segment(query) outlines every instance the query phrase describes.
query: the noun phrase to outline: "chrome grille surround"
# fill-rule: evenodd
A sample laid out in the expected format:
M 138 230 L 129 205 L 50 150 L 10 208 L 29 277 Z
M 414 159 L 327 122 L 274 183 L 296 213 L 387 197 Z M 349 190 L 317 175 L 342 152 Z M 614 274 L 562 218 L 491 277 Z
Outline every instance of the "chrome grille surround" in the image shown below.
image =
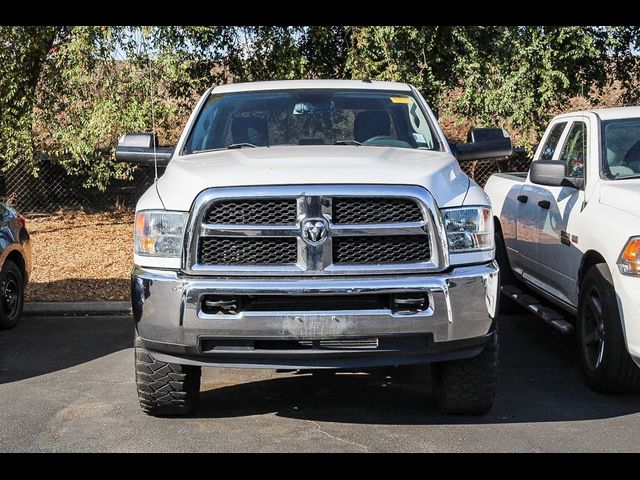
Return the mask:
M 371 275 L 441 271 L 447 268 L 449 263 L 447 246 L 441 216 L 430 193 L 424 188 L 416 186 L 376 185 L 294 185 L 289 186 L 239 187 L 211 188 L 200 193 L 196 199 L 189 220 L 182 263 L 183 271 L 190 275 L 267 276 Z M 198 250 L 201 237 L 252 238 L 295 238 L 297 245 L 297 262 L 293 264 L 200 264 Z M 427 261 L 392 263 L 333 263 L 333 238 L 350 237 L 415 236 L 429 239 L 430 253 Z M 422 221 L 400 223 L 392 220 L 388 223 L 346 224 L 332 224 L 332 202 L 341 197 L 370 199 L 383 197 L 407 199 L 416 202 L 422 213 Z M 281 225 L 206 224 L 205 218 L 214 203 L 231 200 L 240 201 L 246 200 L 269 199 L 280 200 L 284 198 L 295 199 L 297 206 L 297 220 L 295 224 Z M 324 219 L 328 226 L 325 238 L 321 242 L 311 243 L 303 239 L 301 227 L 310 219 Z

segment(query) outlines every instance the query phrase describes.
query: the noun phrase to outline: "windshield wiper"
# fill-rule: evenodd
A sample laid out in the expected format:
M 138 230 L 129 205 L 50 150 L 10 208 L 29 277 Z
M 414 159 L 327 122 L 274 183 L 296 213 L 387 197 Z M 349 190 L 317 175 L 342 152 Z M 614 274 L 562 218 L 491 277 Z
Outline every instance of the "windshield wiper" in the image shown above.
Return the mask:
M 630 175 L 621 176 L 613 177 L 617 180 L 624 179 L 635 179 L 640 178 L 640 174 L 634 174 Z
M 258 146 L 254 144 L 250 143 L 232 143 L 234 144 L 230 144 L 225 148 L 230 149 L 238 149 L 246 147 L 254 148 L 258 148 Z
M 362 145 L 362 143 L 352 139 L 348 139 L 346 140 L 338 140 L 333 143 L 333 145 L 351 145 L 358 146 Z

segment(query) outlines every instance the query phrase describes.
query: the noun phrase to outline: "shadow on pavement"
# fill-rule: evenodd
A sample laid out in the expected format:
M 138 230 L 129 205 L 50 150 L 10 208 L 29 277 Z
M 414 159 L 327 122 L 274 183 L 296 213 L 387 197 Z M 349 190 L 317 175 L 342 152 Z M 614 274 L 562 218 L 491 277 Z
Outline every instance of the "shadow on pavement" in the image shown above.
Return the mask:
M 216 381 L 203 382 L 201 405 L 195 417 L 233 417 L 274 413 L 280 416 L 330 422 L 374 424 L 464 424 L 554 422 L 611 418 L 640 412 L 640 395 L 613 396 L 601 395 L 590 390 L 583 381 L 574 353 L 573 337 L 562 337 L 540 321 L 529 316 L 514 316 L 501 319 L 501 365 L 497 396 L 493 409 L 485 416 L 456 416 L 440 414 L 430 402 L 430 383 L 427 369 L 410 377 L 401 369 L 391 368 L 372 371 L 368 374 L 301 375 L 215 387 Z
M 124 349 L 131 348 L 133 343 L 133 320 L 129 317 L 79 317 L 53 317 L 49 318 L 33 317 L 23 317 L 15 329 L 0 331 L 0 384 L 12 382 L 53 372 L 94 360 Z
M 441 415 L 431 404 L 427 369 L 410 378 L 403 369 L 389 368 L 360 373 L 282 375 L 263 379 L 254 371 L 211 369 L 203 375 L 201 406 L 193 416 L 199 418 L 241 417 L 271 413 L 284 417 L 333 422 L 361 424 L 465 424 L 550 422 L 601 419 L 628 415 L 640 411 L 640 395 L 606 396 L 591 391 L 584 383 L 574 355 L 573 339 L 560 336 L 538 320 L 525 315 L 507 317 L 500 319 L 501 364 L 497 398 L 493 409 L 486 415 L 478 417 Z M 133 322 L 127 317 L 91 317 L 35 318 L 26 317 L 14 330 L 0 331 L 0 384 L 48 374 L 97 359 L 115 352 L 132 348 Z

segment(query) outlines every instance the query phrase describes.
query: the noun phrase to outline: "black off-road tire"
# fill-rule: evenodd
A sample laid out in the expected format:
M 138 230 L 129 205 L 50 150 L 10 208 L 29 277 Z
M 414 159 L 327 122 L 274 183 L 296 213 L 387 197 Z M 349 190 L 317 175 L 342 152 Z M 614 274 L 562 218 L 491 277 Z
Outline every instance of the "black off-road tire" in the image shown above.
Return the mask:
M 431 372 L 433 399 L 438 408 L 444 413 L 461 414 L 483 414 L 491 409 L 496 392 L 498 364 L 498 338 L 497 331 L 494 331 L 482 352 L 474 358 L 444 362 L 433 364 Z
M 182 416 L 191 413 L 197 406 L 199 401 L 201 369 L 200 367 L 168 363 L 155 360 L 143 346 L 137 334 L 135 340 L 135 357 L 136 383 L 139 401 L 142 409 L 146 414 L 154 416 Z
M 587 383 L 593 390 L 603 393 L 631 393 L 640 391 L 640 369 L 633 361 L 626 348 L 616 294 L 610 272 L 606 264 L 600 263 L 589 268 L 581 284 L 576 333 L 581 368 Z
M 0 273 L 0 330 L 10 329 L 16 326 L 20 320 L 22 316 L 24 304 L 24 291 L 25 287 L 24 276 L 20 268 L 12 260 L 6 260 Z
M 496 231 L 494 235 L 495 241 L 495 258 L 500 270 L 499 275 L 499 290 L 504 285 L 510 285 L 517 286 L 520 284 L 513 274 L 509 261 L 503 237 L 501 231 Z M 523 312 L 522 307 L 510 298 L 499 291 L 499 303 L 497 313 L 501 315 L 509 315 Z

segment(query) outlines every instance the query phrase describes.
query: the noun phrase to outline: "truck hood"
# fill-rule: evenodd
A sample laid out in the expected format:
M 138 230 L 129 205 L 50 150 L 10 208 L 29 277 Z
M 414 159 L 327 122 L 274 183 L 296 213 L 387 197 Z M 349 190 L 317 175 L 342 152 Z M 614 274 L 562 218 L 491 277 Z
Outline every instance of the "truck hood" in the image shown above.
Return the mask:
M 166 209 L 186 211 L 190 210 L 193 200 L 201 191 L 213 187 L 313 184 L 389 184 L 422 186 L 429 190 L 440 207 L 461 205 L 469 186 L 469 179 L 460 169 L 453 156 L 449 153 L 401 148 L 365 146 L 275 146 L 264 148 L 248 148 L 207 152 L 173 158 L 157 185 L 160 197 Z
M 619 180 L 608 182 L 601 187 L 600 192 L 600 201 L 601 203 L 640 217 L 640 179 L 629 179 L 627 180 Z

